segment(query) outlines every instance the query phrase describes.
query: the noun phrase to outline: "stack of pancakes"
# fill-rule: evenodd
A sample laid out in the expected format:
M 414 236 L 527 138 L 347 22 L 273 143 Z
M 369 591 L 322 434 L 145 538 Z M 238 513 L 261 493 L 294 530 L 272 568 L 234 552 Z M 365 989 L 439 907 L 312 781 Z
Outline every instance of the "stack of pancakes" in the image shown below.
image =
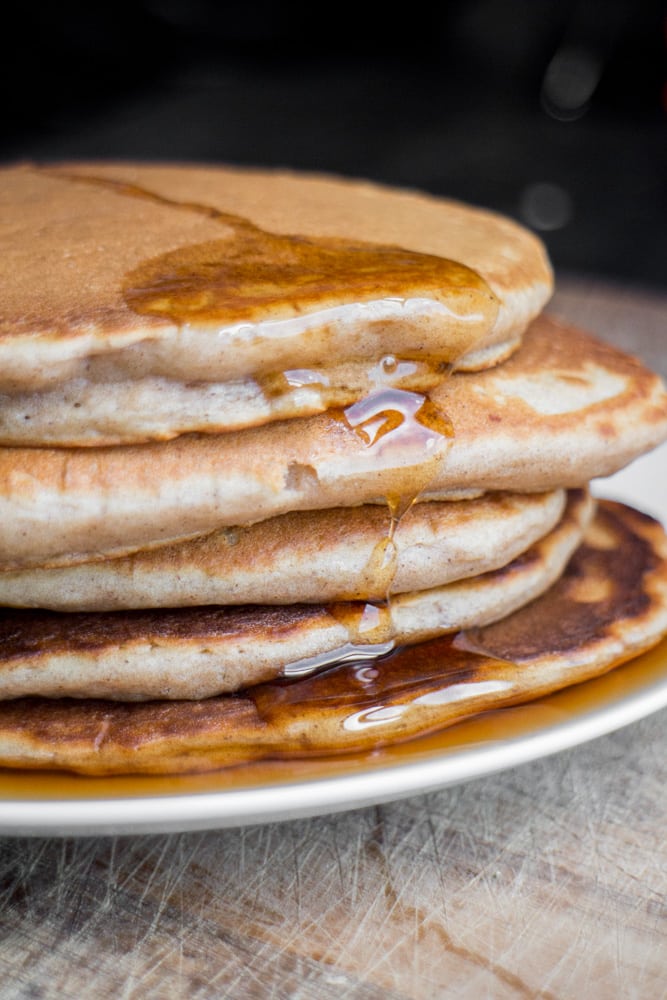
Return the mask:
M 587 483 L 614 472 L 667 438 L 667 394 L 659 378 L 629 356 L 542 313 L 552 291 L 552 273 L 540 240 L 510 220 L 468 206 L 360 182 L 276 172 L 119 164 L 75 164 L 0 170 L 3 295 L 0 341 L 0 765 L 63 768 L 92 773 L 195 771 L 270 756 L 341 752 L 409 738 L 481 710 L 530 698 L 602 672 L 656 643 L 667 630 L 667 541 L 659 524 L 627 507 L 592 500 Z

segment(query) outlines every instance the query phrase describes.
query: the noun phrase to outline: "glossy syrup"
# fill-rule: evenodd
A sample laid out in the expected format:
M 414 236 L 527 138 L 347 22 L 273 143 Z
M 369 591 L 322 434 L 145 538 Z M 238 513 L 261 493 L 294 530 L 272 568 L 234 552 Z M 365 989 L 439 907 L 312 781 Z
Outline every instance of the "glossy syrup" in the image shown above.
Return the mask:
M 270 234 L 241 218 L 220 214 L 220 220 L 233 229 L 233 238 L 184 247 L 143 264 L 128 276 L 123 294 L 135 313 L 166 316 L 179 323 L 236 323 L 286 315 L 300 315 L 307 311 L 379 299 L 417 297 L 420 292 L 472 283 L 472 287 L 484 289 L 481 279 L 464 266 L 439 258 L 391 247 L 372 246 L 324 237 L 318 239 Z
M 274 233 L 263 229 L 246 218 L 203 203 L 175 200 L 132 183 L 106 177 L 59 171 L 54 176 L 110 189 L 123 196 L 146 200 L 179 210 L 197 213 L 228 228 L 227 238 L 184 246 L 143 263 L 127 276 L 124 291 L 127 302 L 137 313 L 166 316 L 180 324 L 196 321 L 226 323 L 263 318 L 276 310 L 295 315 L 331 304 L 357 303 L 379 298 L 404 300 L 420 294 L 437 296 L 443 288 L 450 294 L 460 293 L 464 303 L 473 290 L 482 294 L 475 298 L 475 309 L 484 308 L 491 323 L 497 312 L 498 301 L 481 275 L 467 266 L 448 259 L 399 247 L 331 237 L 316 237 Z M 459 317 L 465 319 L 465 305 Z
M 647 623 L 661 603 L 654 598 L 655 581 L 663 578 L 665 570 L 657 554 L 665 545 L 662 529 L 629 509 L 602 503 L 593 528 L 570 561 L 561 577 L 548 591 L 501 621 L 395 650 L 373 662 L 351 662 L 293 683 L 281 680 L 250 689 L 243 695 L 253 702 L 263 723 L 273 726 L 287 748 L 308 733 L 314 753 L 324 748 L 368 750 L 379 744 L 399 741 L 447 726 L 478 713 L 531 700 L 613 669 L 637 651 L 632 639 L 625 647 L 619 640 L 639 622 Z M 660 628 L 650 636 L 650 628 L 643 627 L 644 641 L 649 647 L 660 638 Z M 612 680 L 624 691 L 624 672 L 617 671 Z
M 341 595 L 341 599 L 328 607 L 328 612 L 346 628 L 349 642 L 363 644 L 393 642 L 394 634 L 391 612 L 391 589 L 398 565 L 396 532 L 401 519 L 433 480 L 453 438 L 454 428 L 446 415 L 424 395 L 381 386 L 363 399 L 337 413 L 337 419 L 353 430 L 367 451 L 375 455 L 381 465 L 383 451 L 387 448 L 392 456 L 404 452 L 411 456 L 411 484 L 409 492 L 386 495 L 387 518 L 385 531 L 377 540 L 353 592 Z

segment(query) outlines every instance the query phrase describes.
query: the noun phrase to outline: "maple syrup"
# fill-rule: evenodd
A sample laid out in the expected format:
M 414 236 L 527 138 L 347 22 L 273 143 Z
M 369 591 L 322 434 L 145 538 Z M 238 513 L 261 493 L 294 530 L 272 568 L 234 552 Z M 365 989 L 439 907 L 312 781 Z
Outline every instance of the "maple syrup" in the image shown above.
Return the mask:
M 379 743 L 406 739 L 490 709 L 532 699 L 610 669 L 629 656 L 619 652 L 619 636 L 635 622 L 650 621 L 655 582 L 666 574 L 658 552 L 667 551 L 662 530 L 643 515 L 614 504 L 602 503 L 592 530 L 574 554 L 563 575 L 547 592 L 501 621 L 392 650 L 374 660 L 350 661 L 293 682 L 286 679 L 261 684 L 242 693 L 256 706 L 261 722 L 274 728 L 288 743 L 310 732 L 312 745 L 304 742 L 302 752 L 324 750 L 328 742 L 341 751 L 347 747 L 368 750 Z M 642 641 L 649 646 L 658 641 L 656 637 L 644 636 Z
M 42 169 L 58 178 L 112 190 L 121 196 L 141 199 L 205 217 L 225 230 L 221 238 L 183 246 L 142 262 L 125 277 L 123 292 L 127 306 L 138 315 L 162 318 L 175 324 L 177 335 L 164 330 L 156 343 L 148 338 L 136 344 L 86 359 L 84 375 L 96 381 L 150 375 L 204 381 L 259 377 L 274 391 L 288 371 L 325 370 L 343 353 L 346 361 L 367 361 L 370 381 L 375 365 L 384 364 L 386 377 L 392 364 L 384 359 L 396 352 L 394 377 L 399 381 L 415 377 L 411 365 L 438 371 L 476 348 L 493 327 L 501 303 L 478 272 L 456 261 L 395 246 L 331 237 L 273 233 L 236 214 L 201 203 L 172 199 L 136 185 L 100 176 Z M 406 344 L 406 323 L 414 333 Z
M 127 277 L 123 291 L 128 305 L 139 314 L 164 316 L 178 323 L 233 324 L 297 315 L 316 309 L 326 309 L 377 300 L 428 298 L 439 290 L 475 289 L 489 295 L 487 284 L 471 269 L 447 259 L 398 248 L 322 237 L 317 239 L 268 233 L 247 220 L 221 213 L 218 219 L 233 229 L 234 237 L 180 248 L 142 264 Z
M 378 298 L 403 302 L 423 296 L 437 298 L 444 289 L 450 297 L 460 294 L 460 311 L 449 305 L 447 310 L 460 321 L 478 322 L 477 310 L 483 309 L 489 330 L 498 309 L 499 301 L 480 274 L 456 261 L 399 247 L 331 237 L 309 237 L 268 232 L 244 217 L 193 201 L 180 201 L 124 181 L 60 170 L 55 176 L 111 189 L 124 196 L 152 201 L 173 208 L 193 212 L 220 223 L 231 230 L 231 238 L 180 247 L 141 264 L 126 278 L 124 292 L 127 303 L 139 314 L 166 316 L 180 325 L 197 321 L 231 324 L 279 314 L 300 315 L 308 309 L 364 302 Z M 470 308 L 472 292 L 480 293 Z

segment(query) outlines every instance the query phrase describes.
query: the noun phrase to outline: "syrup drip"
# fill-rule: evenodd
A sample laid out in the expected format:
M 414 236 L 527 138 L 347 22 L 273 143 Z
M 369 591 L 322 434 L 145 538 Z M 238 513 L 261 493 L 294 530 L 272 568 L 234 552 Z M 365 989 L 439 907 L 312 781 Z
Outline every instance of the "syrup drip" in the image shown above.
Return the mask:
M 521 688 L 521 672 L 516 663 L 494 657 L 492 653 L 476 653 L 464 648 L 463 636 L 445 636 L 408 647 L 401 647 L 367 662 L 360 660 L 341 663 L 309 677 L 305 676 L 293 681 L 285 679 L 259 685 L 243 692 L 254 704 L 262 721 L 286 735 L 296 725 L 308 725 L 310 720 L 332 718 L 341 748 L 349 739 L 356 747 L 372 745 L 383 728 L 395 738 L 399 735 L 403 720 L 413 709 L 419 712 L 421 726 L 430 711 L 441 725 L 448 716 L 459 718 L 486 707 L 497 699 L 505 701 Z
M 293 369 L 281 373 L 282 377 L 289 388 L 300 388 L 313 385 L 328 385 L 330 381 L 326 374 L 322 372 L 313 371 L 308 369 Z
M 398 565 L 398 553 L 395 537 L 401 519 L 433 480 L 443 456 L 443 444 L 450 445 L 455 431 L 449 418 L 424 395 L 391 388 L 378 388 L 375 392 L 344 410 L 339 418 L 358 435 L 366 449 L 380 453 L 386 448 L 401 450 L 405 446 L 414 464 L 412 475 L 412 492 L 408 495 L 396 494 L 385 497 L 389 514 L 387 531 L 376 543 L 354 593 L 345 596 L 348 601 L 329 605 L 328 612 L 346 628 L 351 643 L 392 643 L 394 636 L 391 608 L 391 588 Z M 390 373 L 395 365 L 389 364 Z
M 284 677 L 291 679 L 301 678 L 330 667 L 353 661 L 356 665 L 370 659 L 373 663 L 380 657 L 392 651 L 393 643 L 389 642 L 385 644 L 372 644 L 367 646 L 350 644 L 333 651 L 295 661 L 288 665 L 283 672 Z M 376 669 L 372 667 L 368 669 Z
M 367 361 L 351 365 L 334 367 L 324 366 L 316 368 L 296 368 L 256 374 L 255 379 L 267 399 L 272 399 L 300 389 L 316 389 L 326 394 L 327 399 L 332 399 L 331 407 L 349 405 L 361 396 L 375 389 L 379 384 L 412 391 L 425 391 L 441 383 L 449 375 L 449 367 L 436 359 L 421 359 L 397 361 L 392 357 L 393 367 L 384 368 L 384 359 L 376 364 Z
M 561 577 L 548 591 L 501 621 L 397 649 L 372 661 L 345 663 L 294 683 L 280 679 L 245 691 L 243 695 L 253 702 L 262 721 L 276 727 L 287 745 L 299 728 L 313 732 L 314 752 L 328 741 L 333 749 L 367 748 L 431 731 L 482 711 L 523 702 L 600 674 L 637 654 L 631 641 L 619 656 L 619 624 L 645 620 L 654 590 L 654 574 L 663 572 L 655 547 L 663 544 L 661 530 L 642 515 L 616 504 L 603 503 L 597 512 L 596 532 L 603 530 L 615 541 L 614 547 L 598 547 L 594 531 L 578 548 Z M 602 596 L 597 586 L 601 579 L 609 583 Z M 659 638 L 659 629 L 653 639 L 646 637 L 648 647 Z

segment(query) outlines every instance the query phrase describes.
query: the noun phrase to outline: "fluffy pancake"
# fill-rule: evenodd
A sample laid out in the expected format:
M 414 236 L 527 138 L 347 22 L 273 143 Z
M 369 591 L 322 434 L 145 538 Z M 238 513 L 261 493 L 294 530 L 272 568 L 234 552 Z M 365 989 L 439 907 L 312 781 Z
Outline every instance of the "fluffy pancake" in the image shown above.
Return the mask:
M 0 170 L 0 279 L 3 285 L 3 314 L 0 323 L 0 389 L 8 416 L 0 425 L 0 440 L 33 443 L 118 443 L 171 436 L 192 430 L 220 430 L 318 410 L 359 397 L 372 381 L 372 367 L 388 356 L 418 364 L 412 387 L 418 388 L 445 363 L 474 369 L 496 363 L 510 353 L 552 292 L 552 274 L 542 243 L 519 225 L 489 212 L 445 200 L 354 181 L 276 172 L 193 167 L 72 164 L 45 168 L 22 166 Z M 295 393 L 292 375 L 316 369 L 330 385 Z M 342 358 L 353 374 L 331 364 Z M 75 410 L 88 410 L 88 422 Z
M 487 574 L 433 589 L 397 595 L 386 606 L 361 602 L 269 607 L 159 609 L 155 611 L 59 614 L 54 612 L 9 610 L 0 613 L 0 699 L 30 694 L 139 700 L 152 698 L 201 699 L 274 677 L 308 671 L 350 652 L 350 645 L 413 643 L 442 633 L 496 620 L 540 594 L 559 576 L 592 517 L 594 502 L 585 491 L 572 491 L 559 525 L 511 563 Z
M 116 448 L 64 449 L 0 448 L 0 563 L 3 570 L 72 563 L 111 554 L 119 555 L 298 510 L 353 506 L 382 497 L 414 497 L 426 489 L 440 491 L 507 489 L 528 492 L 586 485 L 590 479 L 610 474 L 667 437 L 667 394 L 660 378 L 631 357 L 575 329 L 542 316 L 531 325 L 521 348 L 498 368 L 476 373 L 456 373 L 426 401 L 418 394 L 380 394 L 340 412 L 275 423 L 231 434 L 182 436 L 172 441 Z
M 245 527 L 223 529 L 198 539 L 129 556 L 66 567 L 0 573 L 0 604 L 14 607 L 39 607 L 62 611 L 112 610 L 205 605 L 318 603 L 351 599 L 382 600 L 389 594 L 428 589 L 496 569 L 508 563 L 555 526 L 563 512 L 566 492 L 561 490 L 535 494 L 490 494 L 467 501 L 416 503 L 395 523 L 385 506 L 376 505 L 290 513 Z
M 560 580 L 543 596 L 500 623 L 402 650 L 371 666 L 352 663 L 300 681 L 262 684 L 243 693 L 195 702 L 157 701 L 135 705 L 97 701 L 22 699 L 0 705 L 0 763 L 11 767 L 67 769 L 89 774 L 152 773 L 205 770 L 261 758 L 336 753 L 374 747 L 415 737 L 484 710 L 525 701 L 600 674 L 655 644 L 667 630 L 667 541 L 663 529 L 654 521 L 626 507 L 604 502 L 592 527 Z

